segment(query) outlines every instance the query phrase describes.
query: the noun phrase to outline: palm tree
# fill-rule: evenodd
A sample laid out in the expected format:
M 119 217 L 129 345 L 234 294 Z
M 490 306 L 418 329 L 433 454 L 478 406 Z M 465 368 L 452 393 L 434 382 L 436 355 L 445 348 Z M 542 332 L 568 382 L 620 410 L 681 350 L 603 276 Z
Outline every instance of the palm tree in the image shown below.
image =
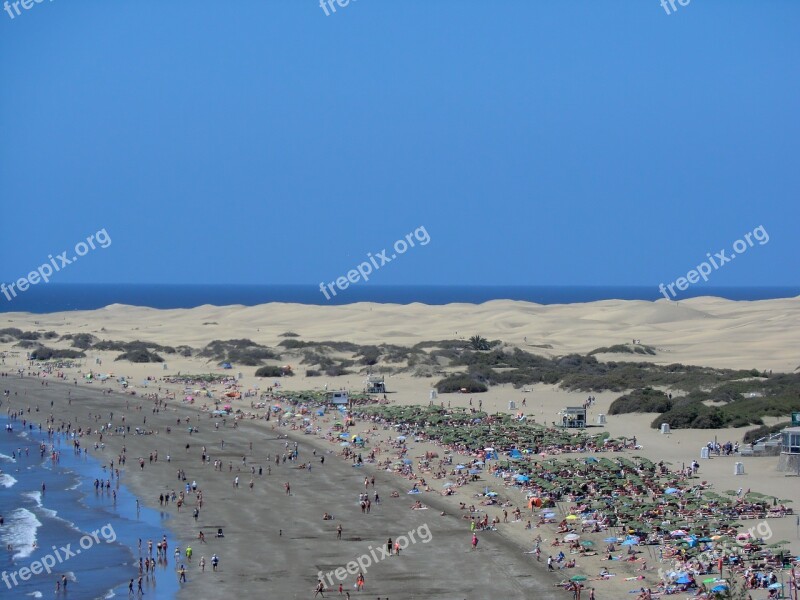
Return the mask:
M 482 351 L 490 349 L 490 345 L 487 339 L 482 337 L 479 335 L 475 335 L 470 338 L 470 344 L 474 350 Z

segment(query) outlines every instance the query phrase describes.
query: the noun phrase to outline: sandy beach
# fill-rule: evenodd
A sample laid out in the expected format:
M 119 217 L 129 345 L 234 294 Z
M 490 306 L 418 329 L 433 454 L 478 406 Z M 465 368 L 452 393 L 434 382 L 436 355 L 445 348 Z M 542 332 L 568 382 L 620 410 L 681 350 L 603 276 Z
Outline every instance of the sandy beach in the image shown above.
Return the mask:
M 588 577 L 583 598 L 593 586 L 597 598 L 621 598 L 642 587 L 655 587 L 662 562 L 645 548 L 641 557 L 648 561 L 608 566 L 599 556 L 578 556 L 576 568 L 549 574 L 544 563 L 556 531 L 551 525 L 526 531 L 524 524 L 531 516 L 520 493 L 485 475 L 446 497 L 435 491 L 409 496 L 410 481 L 368 463 L 356 468 L 327 437 L 337 414 L 314 415 L 311 425 L 320 431 L 311 435 L 261 419 L 212 417 L 213 401 L 201 398 L 186 403 L 184 385 L 164 383 L 160 378 L 173 373 L 223 373 L 219 365 L 198 356 L 168 355 L 168 366 L 113 361 L 118 352 L 88 351 L 80 367 L 63 370 L 63 379 L 36 377 L 22 350 L 10 342 L 0 345 L 3 352 L 1 388 L 11 390 L 2 407 L 5 412 L 35 409 L 29 420 L 38 424 L 52 412 L 55 423 L 93 428 L 83 445 L 100 443 L 99 427 L 105 423 L 154 431 L 151 435 L 103 434 L 102 447 L 89 452 L 109 463 L 127 448 L 122 480 L 146 504 L 169 514 L 168 527 L 182 549 L 191 544 L 194 552 L 180 597 L 216 598 L 264 591 L 270 597 L 311 598 L 318 579 L 360 557 L 371 555 L 362 592 L 355 590 L 356 573 L 347 573 L 342 586 L 353 596 L 388 598 L 563 598 L 572 594 L 553 585 L 578 573 Z M 90 333 L 101 339 L 202 347 L 212 340 L 246 338 L 275 347 L 287 331 L 309 339 L 411 345 L 425 340 L 464 339 L 475 333 L 550 357 L 638 340 L 657 349 L 659 354 L 634 360 L 791 372 L 797 367 L 796 350 L 800 341 L 800 303 L 797 299 L 744 302 L 702 298 L 676 304 L 614 301 L 555 306 L 499 301 L 477 306 L 392 305 L 216 307 L 165 311 L 116 305 L 97 311 L 36 315 L 7 313 L 7 327 L 69 334 Z M 605 428 L 613 437 L 637 436 L 641 448 L 623 454 L 670 461 L 675 469 L 700 457 L 700 448 L 710 441 L 739 441 L 747 429 L 677 430 L 665 436 L 650 428 L 653 414 L 629 414 L 609 417 Z M 699 475 L 719 492 L 743 487 L 800 504 L 798 480 L 776 470 L 777 458 L 729 456 L 702 460 Z M 440 394 L 435 402 L 464 407 L 480 397 L 485 411 L 508 411 L 510 401 L 527 400 L 526 413 L 542 422 L 552 422 L 561 408 L 582 404 L 588 395 L 538 383 L 519 390 L 504 384 L 479 395 Z M 522 521 L 498 524 L 496 531 L 480 531 L 478 549 L 471 550 L 471 532 L 458 503 L 477 504 L 486 486 L 495 488 L 509 513 L 524 506 Z M 387 376 L 388 402 L 400 405 L 427 404 L 434 379 L 393 372 Z M 280 378 L 281 390 L 362 389 L 364 375 L 306 377 L 299 365 L 296 376 Z M 385 458 L 395 432 L 360 422 L 350 429 L 366 439 L 364 455 L 377 448 Z M 197 520 L 193 519 L 194 493 L 178 512 L 175 502 L 159 506 L 159 494 L 183 491 L 194 480 L 204 496 Z M 800 552 L 795 517 L 769 520 L 775 540 L 788 540 L 795 556 Z M 275 381 L 253 376 L 257 368 L 233 365 L 241 390 L 265 390 Z M 383 557 L 378 549 L 412 531 L 419 538 L 397 556 Z M 114 381 L 87 383 L 83 376 L 89 370 L 127 376 L 128 387 L 124 390 Z M 620 393 L 602 392 L 589 410 L 592 424 Z M 358 504 L 365 477 L 376 481 L 366 491 L 381 498 L 365 515 Z M 441 449 L 431 443 L 409 443 L 408 455 L 415 459 Z M 234 407 L 262 418 L 267 410 L 250 408 L 256 397 L 233 400 Z M 164 395 L 175 394 L 159 412 L 148 394 Z M 274 462 L 297 443 L 298 461 Z M 542 563 L 531 553 L 536 535 L 542 538 Z M 616 574 L 610 580 L 594 580 L 603 566 Z M 502 517 L 502 506 L 485 507 L 490 518 Z M 734 462 L 743 462 L 746 475 L 734 475 Z M 215 573 L 208 562 L 215 552 L 221 560 Z M 324 595 L 338 597 L 338 578 L 335 583 Z M 67 342 L 46 342 L 49 347 L 67 347 Z M 204 572 L 198 566 L 201 555 L 208 561 Z M 411 510 L 417 499 L 428 509 Z M 225 538 L 213 536 L 222 527 Z M 767 597 L 759 589 L 752 597 Z M 312 469 L 297 468 L 310 461 Z

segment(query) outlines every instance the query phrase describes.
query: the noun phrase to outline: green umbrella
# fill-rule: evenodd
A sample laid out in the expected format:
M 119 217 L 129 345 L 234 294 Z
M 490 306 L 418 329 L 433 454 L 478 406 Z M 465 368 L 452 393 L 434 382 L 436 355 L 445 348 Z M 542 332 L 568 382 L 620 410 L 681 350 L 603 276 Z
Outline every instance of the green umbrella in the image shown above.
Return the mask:
M 571 578 L 571 581 L 577 582 L 586 581 L 587 579 L 588 578 L 582 575 L 576 575 Z

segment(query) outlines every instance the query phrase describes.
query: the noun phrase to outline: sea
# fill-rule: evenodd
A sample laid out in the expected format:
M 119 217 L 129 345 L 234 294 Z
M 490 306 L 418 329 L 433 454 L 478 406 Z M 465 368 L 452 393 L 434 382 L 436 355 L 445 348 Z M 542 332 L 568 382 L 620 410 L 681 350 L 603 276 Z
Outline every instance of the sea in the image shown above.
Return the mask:
M 494 300 L 516 300 L 544 304 L 564 304 L 616 299 L 653 301 L 664 298 L 656 286 L 463 286 L 437 285 L 389 286 L 357 284 L 336 292 L 336 296 L 322 294 L 318 285 L 220 285 L 66 284 L 50 283 L 30 287 L 9 300 L 5 295 L 0 295 L 0 312 L 21 312 L 44 313 L 79 310 L 92 310 L 115 304 L 142 306 L 162 309 L 189 308 L 205 305 L 225 306 L 230 305 L 251 306 L 274 302 L 316 305 L 339 305 L 363 302 L 402 304 L 420 303 L 430 305 L 457 303 L 479 304 Z M 711 296 L 740 301 L 800 297 L 800 286 L 784 287 L 718 287 L 694 285 L 673 299 L 677 301 L 699 296 Z
M 109 480 L 111 476 L 91 454 L 78 456 L 74 453 L 71 440 L 64 435 L 49 439 L 45 431 L 39 432 L 38 423 L 45 420 L 46 412 L 25 414 L 31 428 L 20 420 L 10 420 L 6 415 L 0 416 L 0 512 L 3 522 L 0 529 L 0 598 L 52 598 L 56 591 L 56 582 L 64 575 L 67 579 L 67 591 L 55 595 L 74 600 L 89 600 L 111 598 L 128 598 L 128 581 L 138 579 L 139 539 L 146 554 L 148 538 L 158 543 L 166 533 L 171 548 L 176 545 L 166 526 L 167 515 L 139 504 L 136 497 L 126 487 L 111 480 L 117 495 L 115 500 L 110 492 L 96 492 L 94 479 Z M 179 585 L 170 556 L 170 563 L 156 566 L 156 576 L 143 583 L 145 598 L 174 599 Z M 34 575 L 22 570 L 43 559 L 55 564 L 50 573 L 42 571 Z M 59 462 L 52 461 L 49 453 L 40 454 L 39 448 L 41 443 L 55 443 L 60 452 Z

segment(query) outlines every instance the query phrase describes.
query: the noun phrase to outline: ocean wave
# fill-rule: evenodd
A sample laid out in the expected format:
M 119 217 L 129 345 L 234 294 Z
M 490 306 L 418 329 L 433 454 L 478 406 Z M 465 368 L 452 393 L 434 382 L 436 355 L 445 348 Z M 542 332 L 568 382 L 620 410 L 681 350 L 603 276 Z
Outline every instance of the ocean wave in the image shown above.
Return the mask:
M 4 473 L 0 473 L 0 486 L 7 488 L 11 487 L 17 483 L 16 479 L 10 475 Z
M 39 491 L 23 492 L 23 496 L 28 498 L 32 500 L 36 503 L 37 508 L 45 515 L 51 518 L 55 518 L 57 515 L 57 511 L 44 507 L 42 503 L 42 493 Z
M 2 453 L 0 453 L 0 460 L 3 460 L 9 462 L 16 462 L 16 459 L 8 455 L 6 455 Z
M 37 531 L 42 525 L 34 513 L 24 508 L 19 508 L 11 512 L 6 518 L 6 523 L 3 529 L 2 542 L 5 546 L 10 544 L 15 552 L 12 559 L 17 560 L 29 557 L 35 549 L 34 545 L 37 539 L 36 535 Z
M 42 592 L 36 591 L 35 591 L 27 594 L 25 595 L 30 596 L 31 596 L 35 598 L 43 598 L 43 596 Z

